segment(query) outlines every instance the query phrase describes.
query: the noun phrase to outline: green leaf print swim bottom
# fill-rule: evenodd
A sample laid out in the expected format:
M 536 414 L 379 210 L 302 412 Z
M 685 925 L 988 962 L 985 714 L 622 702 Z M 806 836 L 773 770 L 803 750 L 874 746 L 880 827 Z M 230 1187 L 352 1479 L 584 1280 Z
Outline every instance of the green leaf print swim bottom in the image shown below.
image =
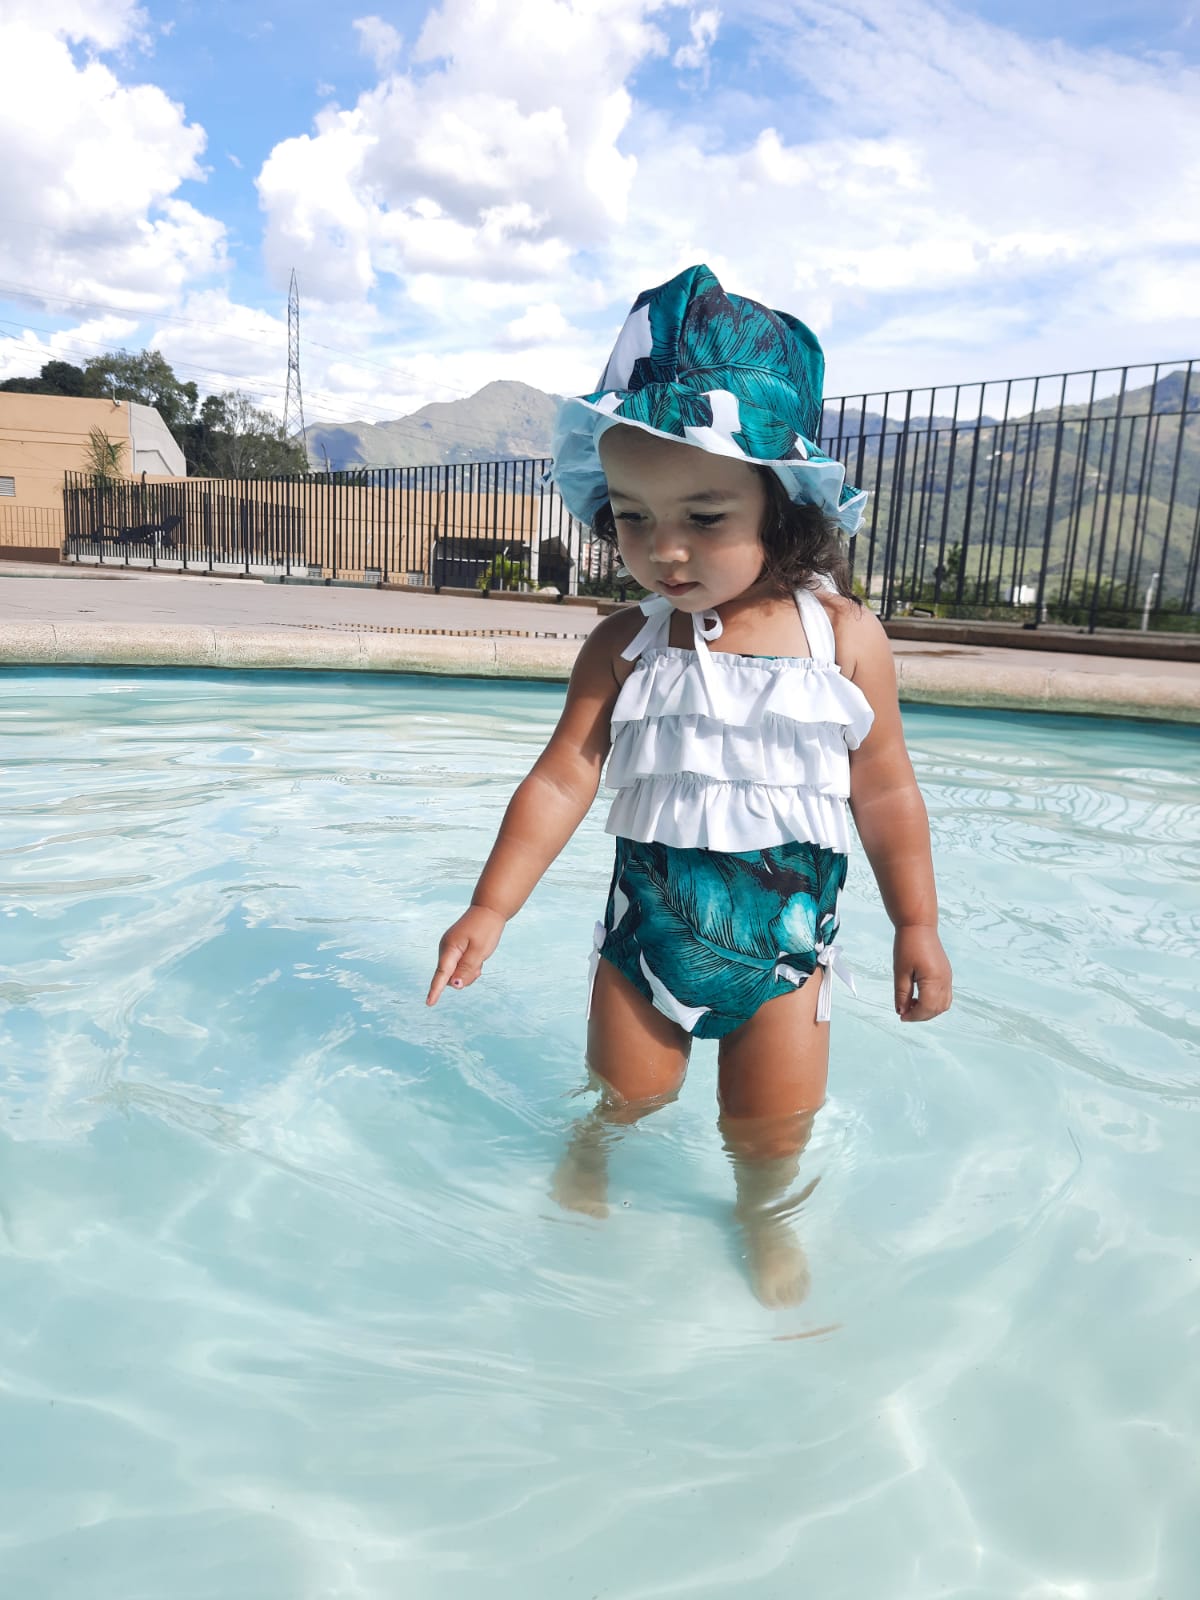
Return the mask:
M 820 966 L 824 968 L 817 1020 L 829 1019 L 829 979 L 833 970 L 854 987 L 834 948 L 838 927 L 838 897 L 846 878 L 847 856 L 804 841 L 754 851 L 725 853 L 617 838 L 613 875 L 603 923 L 596 923 L 592 973 L 603 956 L 661 1011 L 698 1038 L 721 1038 L 749 1019 L 765 1001 L 792 991 Z

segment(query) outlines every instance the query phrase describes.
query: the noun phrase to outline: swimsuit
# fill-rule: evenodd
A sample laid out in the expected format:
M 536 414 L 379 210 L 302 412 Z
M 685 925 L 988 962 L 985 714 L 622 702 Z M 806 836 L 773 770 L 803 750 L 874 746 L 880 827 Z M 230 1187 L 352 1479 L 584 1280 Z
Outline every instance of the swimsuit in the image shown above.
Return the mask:
M 811 653 L 809 657 L 746 657 L 707 649 L 723 630 L 716 611 L 693 616 L 694 650 L 668 644 L 672 605 L 664 596 L 642 601 L 645 625 L 622 655 L 635 664 L 614 705 L 606 784 L 616 791 L 606 826 L 617 837 L 615 865 L 603 922 L 596 923 L 591 975 L 603 956 L 661 1011 L 697 1037 L 719 1038 L 748 1020 L 766 1000 L 789 991 L 823 968 L 817 1020 L 829 1019 L 832 972 L 850 983 L 835 946 L 849 844 L 849 754 L 868 734 L 874 716 L 861 690 L 842 675 L 834 659 L 834 632 L 819 599 L 801 589 L 795 595 Z

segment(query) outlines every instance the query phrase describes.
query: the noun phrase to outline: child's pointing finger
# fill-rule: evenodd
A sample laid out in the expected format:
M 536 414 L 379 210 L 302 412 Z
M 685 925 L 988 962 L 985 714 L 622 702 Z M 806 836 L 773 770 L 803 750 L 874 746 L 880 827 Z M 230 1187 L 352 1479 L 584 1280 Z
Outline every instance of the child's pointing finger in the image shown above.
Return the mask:
M 434 1005 L 448 984 L 462 988 L 464 981 L 461 974 L 461 964 L 468 948 L 467 944 L 451 943 L 444 939 L 439 952 L 439 962 L 428 993 L 426 1003 L 429 1007 Z
M 473 907 L 444 934 L 439 945 L 439 962 L 427 996 L 426 1005 L 433 1006 L 448 984 L 457 989 L 469 986 L 480 976 L 484 962 L 496 948 L 505 920 L 500 914 L 483 907 Z

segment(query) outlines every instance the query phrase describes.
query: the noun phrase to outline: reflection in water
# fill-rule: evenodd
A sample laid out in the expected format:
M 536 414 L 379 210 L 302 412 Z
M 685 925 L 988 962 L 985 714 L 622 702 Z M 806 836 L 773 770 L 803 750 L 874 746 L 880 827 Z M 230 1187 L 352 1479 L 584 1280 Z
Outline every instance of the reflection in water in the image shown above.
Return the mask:
M 0 876 L 9 887 L 0 921 L 0 1406 L 1 1590 L 73 1600 L 127 1596 L 472 1600 L 484 1589 L 548 1600 L 572 1594 L 793 1597 L 800 1582 L 830 1599 L 1185 1594 L 1200 1564 L 1191 1483 L 1200 1372 L 1186 1352 L 1197 1290 L 1195 1142 L 1200 758 L 1193 730 L 1043 717 L 912 711 L 909 736 L 931 811 L 958 1003 L 937 1025 L 903 1029 L 891 1013 L 890 931 L 864 864 L 853 866 L 842 922 L 861 997 L 837 1006 L 828 1103 L 814 1119 L 754 1127 L 719 1120 L 714 1049 L 697 1045 L 686 1088 L 649 1118 L 577 1100 L 590 925 L 611 865 L 598 807 L 471 990 L 429 1014 L 421 1004 L 434 942 L 469 888 L 511 788 L 541 746 L 562 698 L 553 688 L 327 676 L 21 673 L 0 679 Z
M 744 1245 L 747 1271 L 754 1292 L 764 1306 L 780 1308 L 798 1305 L 809 1294 L 810 1268 L 793 1220 L 820 1180 L 815 1176 L 796 1191 L 800 1159 L 810 1140 L 815 1113 L 807 1112 L 784 1118 L 735 1118 L 723 1115 L 721 1125 L 725 1147 L 732 1163 L 737 1195 L 734 1213 Z
M 800 1157 L 811 1133 L 813 1113 L 795 1117 L 757 1120 L 723 1118 L 721 1123 L 725 1149 L 732 1163 L 736 1192 L 732 1213 L 737 1223 L 749 1285 L 764 1307 L 798 1306 L 808 1293 L 811 1272 L 793 1219 L 820 1179 L 813 1178 L 798 1192 L 794 1192 Z M 609 1216 L 609 1161 L 623 1131 L 658 1108 L 643 1104 L 635 1107 L 614 1105 L 602 1101 L 573 1124 L 551 1181 L 551 1195 L 562 1208 L 600 1220 Z

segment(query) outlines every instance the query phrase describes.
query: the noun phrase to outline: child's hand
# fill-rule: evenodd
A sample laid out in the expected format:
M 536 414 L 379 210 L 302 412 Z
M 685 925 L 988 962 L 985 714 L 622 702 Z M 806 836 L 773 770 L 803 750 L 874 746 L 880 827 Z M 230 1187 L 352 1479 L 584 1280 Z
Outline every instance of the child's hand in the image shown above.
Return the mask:
M 478 978 L 483 964 L 497 947 L 505 925 L 505 917 L 485 907 L 472 905 L 466 913 L 447 930 L 439 944 L 439 962 L 427 996 L 427 1006 L 434 1006 L 448 983 L 457 989 L 469 986 Z
M 902 1021 L 930 1020 L 949 1009 L 952 998 L 952 977 L 950 965 L 937 934 L 931 926 L 907 925 L 897 928 L 894 941 L 894 973 L 896 1010 Z

